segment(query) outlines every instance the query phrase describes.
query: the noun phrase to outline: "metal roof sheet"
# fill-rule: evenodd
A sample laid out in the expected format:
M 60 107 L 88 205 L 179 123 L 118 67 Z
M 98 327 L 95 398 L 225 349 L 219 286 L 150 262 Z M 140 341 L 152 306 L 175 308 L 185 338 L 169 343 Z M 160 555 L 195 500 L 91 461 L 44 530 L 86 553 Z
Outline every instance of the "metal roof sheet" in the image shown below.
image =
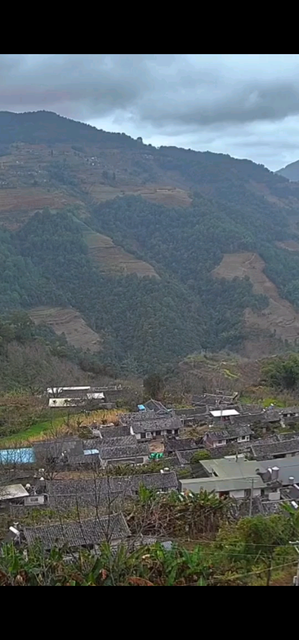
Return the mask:
M 219 417 L 227 417 L 240 415 L 239 412 L 234 409 L 225 409 L 221 410 L 211 410 L 210 412 L 212 416 L 216 418 Z

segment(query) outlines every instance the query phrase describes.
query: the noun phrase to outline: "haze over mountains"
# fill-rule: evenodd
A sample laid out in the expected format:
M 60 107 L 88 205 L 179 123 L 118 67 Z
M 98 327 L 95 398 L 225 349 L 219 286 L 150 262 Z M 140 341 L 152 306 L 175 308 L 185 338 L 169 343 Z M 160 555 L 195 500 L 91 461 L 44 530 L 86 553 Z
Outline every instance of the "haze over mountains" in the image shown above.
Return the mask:
M 291 181 L 299 181 L 299 161 L 297 161 L 292 163 L 277 171 L 277 173 L 281 175 Z
M 299 330 L 299 185 L 248 160 L 237 160 L 226 155 L 167 147 L 156 148 L 122 134 L 107 133 L 49 112 L 16 114 L 1 112 L 0 118 L 0 264 L 2 276 L 0 286 L 0 313 L 4 314 L 14 309 L 27 309 L 34 321 L 47 324 L 74 344 L 97 354 L 100 361 L 122 372 L 142 373 L 173 363 L 193 352 L 229 350 L 252 356 L 276 352 L 296 343 Z

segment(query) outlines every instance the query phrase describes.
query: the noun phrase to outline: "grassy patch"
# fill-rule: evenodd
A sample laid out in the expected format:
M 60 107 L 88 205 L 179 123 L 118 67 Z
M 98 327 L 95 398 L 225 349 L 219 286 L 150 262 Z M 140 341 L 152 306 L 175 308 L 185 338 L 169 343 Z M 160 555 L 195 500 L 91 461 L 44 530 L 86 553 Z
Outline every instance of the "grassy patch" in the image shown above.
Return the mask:
M 266 408 L 268 408 L 272 403 L 275 407 L 279 407 L 282 408 L 286 406 L 286 402 L 276 398 L 265 398 L 263 402 L 263 407 Z
M 74 414 L 70 416 L 66 414 L 62 415 L 54 415 L 55 410 L 54 408 L 52 419 L 41 421 L 24 430 L 7 437 L 1 438 L 0 439 L 1 446 L 6 446 L 15 443 L 21 444 L 33 440 L 43 439 L 47 435 L 57 435 L 61 429 L 62 432 L 68 431 L 75 434 L 77 432 L 80 425 L 89 425 L 93 423 L 98 423 L 106 425 L 113 422 L 117 422 L 119 413 L 124 413 L 124 410 L 113 410 L 109 411 L 101 410 L 93 412 L 87 415 L 84 413 Z
M 19 443 L 26 442 L 30 440 L 38 439 L 39 436 L 44 435 L 48 431 L 54 430 L 61 427 L 65 424 L 66 416 L 60 417 L 53 419 L 39 422 L 24 430 L 10 436 L 6 437 L 0 439 L 1 446 L 14 443 Z

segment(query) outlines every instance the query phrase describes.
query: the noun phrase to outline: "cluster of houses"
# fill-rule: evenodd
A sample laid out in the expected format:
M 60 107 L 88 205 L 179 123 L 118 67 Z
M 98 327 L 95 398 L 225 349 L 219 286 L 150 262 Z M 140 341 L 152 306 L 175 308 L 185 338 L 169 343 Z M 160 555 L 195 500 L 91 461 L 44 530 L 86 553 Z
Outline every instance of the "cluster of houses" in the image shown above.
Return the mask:
M 115 408 L 115 401 L 121 397 L 122 387 L 121 385 L 114 385 L 116 386 L 98 387 L 85 386 L 69 387 L 51 387 L 47 388 L 46 393 L 48 400 L 48 406 L 51 408 L 66 408 L 87 407 L 109 409 Z
M 142 488 L 161 493 L 175 491 L 183 495 L 192 495 L 204 491 L 213 492 L 220 497 L 230 497 L 240 505 L 250 501 L 250 514 L 259 505 L 260 513 L 272 512 L 282 500 L 287 500 L 297 508 L 299 499 L 299 432 L 286 429 L 299 421 L 299 408 L 278 409 L 271 407 L 265 410 L 255 406 L 245 408 L 238 404 L 236 395 L 216 393 L 193 398 L 193 408 L 175 410 L 153 400 L 138 406 L 137 411 L 121 415 L 117 425 L 90 425 L 88 437 L 70 437 L 39 441 L 24 449 L 0 451 L 0 460 L 5 468 L 22 469 L 23 477 L 22 483 L 0 485 L 0 510 L 8 510 L 14 522 L 9 534 L 16 543 L 32 544 L 38 540 L 48 549 L 57 544 L 66 544 L 71 548 L 83 546 L 96 549 L 104 539 L 115 545 L 132 538 L 124 516 L 124 504 L 136 498 Z M 72 511 L 83 514 L 79 525 L 75 522 L 27 527 L 16 526 L 15 520 L 34 506 L 40 509 L 50 509 L 58 514 Z M 153 458 L 153 445 L 159 444 L 162 460 L 159 470 L 151 473 L 146 469 L 119 475 L 119 465 L 144 466 Z M 59 389 L 54 389 L 52 400 L 61 398 Z M 195 425 L 202 427 L 196 432 Z M 90 515 L 86 519 L 86 508 Z

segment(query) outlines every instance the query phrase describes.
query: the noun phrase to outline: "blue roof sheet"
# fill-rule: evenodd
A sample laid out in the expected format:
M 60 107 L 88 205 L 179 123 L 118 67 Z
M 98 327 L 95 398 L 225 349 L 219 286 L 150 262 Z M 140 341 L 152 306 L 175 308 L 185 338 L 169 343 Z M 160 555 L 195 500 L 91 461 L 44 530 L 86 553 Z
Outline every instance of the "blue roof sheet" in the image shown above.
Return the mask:
M 19 449 L 8 449 L 0 450 L 0 463 L 5 464 L 26 464 L 35 462 L 35 456 L 33 448 L 21 448 Z

